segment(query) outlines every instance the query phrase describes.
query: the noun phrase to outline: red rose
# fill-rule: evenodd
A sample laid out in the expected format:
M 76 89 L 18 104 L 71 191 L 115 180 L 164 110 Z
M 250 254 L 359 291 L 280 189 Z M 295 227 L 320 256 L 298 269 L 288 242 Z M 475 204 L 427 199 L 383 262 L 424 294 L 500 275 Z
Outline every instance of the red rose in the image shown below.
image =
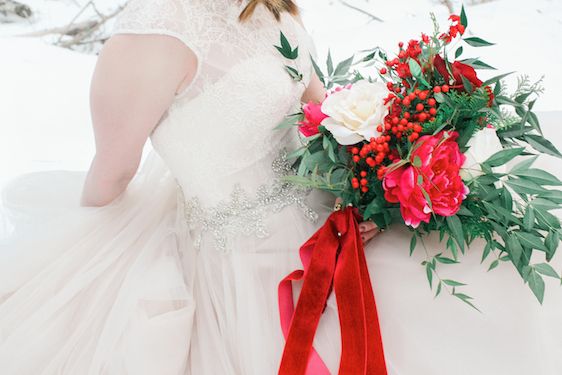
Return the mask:
M 463 92 L 464 88 L 462 77 L 466 79 L 476 88 L 481 87 L 483 83 L 477 76 L 475 69 L 470 66 L 457 61 L 452 64 L 452 70 L 454 82 L 454 86 L 453 87 Z M 450 83 L 451 77 L 447 69 L 445 61 L 440 55 L 436 55 L 434 59 L 434 65 L 436 69 L 440 74 L 445 79 L 446 83 Z
M 423 136 L 416 141 L 409 165 L 395 170 L 386 175 L 383 181 L 383 186 L 386 200 L 392 203 L 400 203 L 400 210 L 406 224 L 416 228 L 422 221 L 428 223 L 432 212 L 441 216 L 451 216 L 457 213 L 464 199 L 468 193 L 468 189 L 460 177 L 459 172 L 466 158 L 461 152 L 457 143 L 458 132 L 451 132 L 447 138 L 443 131 L 434 136 L 430 135 Z M 431 207 L 427 200 L 424 191 L 430 199 Z

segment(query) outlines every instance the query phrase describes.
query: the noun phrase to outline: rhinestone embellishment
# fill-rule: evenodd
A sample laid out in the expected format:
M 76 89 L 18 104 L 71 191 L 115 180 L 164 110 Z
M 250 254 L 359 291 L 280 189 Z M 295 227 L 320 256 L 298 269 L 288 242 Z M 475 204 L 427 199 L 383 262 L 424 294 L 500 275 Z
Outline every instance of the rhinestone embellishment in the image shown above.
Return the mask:
M 239 183 L 235 184 L 229 198 L 221 201 L 213 207 L 205 208 L 196 196 L 186 200 L 182 190 L 178 185 L 184 206 L 183 211 L 189 229 L 196 229 L 195 247 L 199 250 L 201 246 L 202 234 L 208 230 L 213 236 L 217 249 L 223 252 L 227 252 L 228 246 L 228 238 L 233 235 L 242 234 L 247 236 L 254 235 L 261 239 L 271 235 L 264 221 L 268 213 L 277 212 L 289 205 L 296 204 L 301 210 L 306 220 L 316 224 L 319 214 L 306 204 L 305 199 L 313 188 L 300 186 L 291 182 L 281 180 L 280 177 L 297 174 L 287 159 L 287 152 L 285 148 L 279 151 L 279 156 L 274 159 L 271 166 L 275 176 L 272 183 L 260 185 L 257 189 L 254 198 L 250 196 Z

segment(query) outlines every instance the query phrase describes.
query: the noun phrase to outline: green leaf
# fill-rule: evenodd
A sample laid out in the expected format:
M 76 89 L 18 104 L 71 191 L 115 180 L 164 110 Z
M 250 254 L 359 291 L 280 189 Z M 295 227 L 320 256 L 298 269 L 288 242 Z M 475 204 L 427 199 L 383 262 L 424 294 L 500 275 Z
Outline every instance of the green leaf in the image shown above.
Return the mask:
M 431 267 L 431 263 L 427 263 L 426 266 L 426 276 L 429 283 L 431 289 L 433 287 L 432 283 L 433 277 L 433 271 Z
M 558 274 L 550 264 L 546 263 L 540 263 L 542 264 L 538 264 L 534 265 L 535 270 L 542 275 L 558 279 L 560 279 L 560 277 Z
M 556 209 L 560 207 L 559 205 L 549 200 L 542 198 L 534 198 L 530 203 L 533 207 L 546 210 Z
M 532 270 L 528 278 L 528 282 L 531 289 L 534 294 L 540 303 L 542 304 L 544 299 L 545 285 L 543 278 L 541 277 L 539 273 L 534 270 Z
M 473 304 L 469 301 L 473 298 L 465 294 L 461 293 L 454 292 L 453 295 L 461 300 L 476 310 L 480 312 L 480 310 Z
M 326 62 L 328 71 L 328 75 L 331 76 L 333 75 L 334 69 L 333 62 L 330 50 L 328 52 L 327 60 Z
M 485 63 L 478 59 L 472 58 L 470 59 L 466 59 L 459 61 L 461 62 L 470 66 L 471 66 L 476 69 L 482 69 L 497 70 L 497 69 Z
M 533 182 L 528 180 L 514 179 L 510 179 L 504 182 L 516 192 L 520 194 L 543 194 L 546 190 L 539 185 Z
M 515 72 L 511 72 L 503 74 L 491 78 L 483 82 L 482 87 L 488 86 L 500 81 L 502 79 L 514 73 Z
M 435 296 L 436 298 L 441 292 L 442 288 L 442 284 L 440 281 L 439 284 L 438 284 Z
M 562 185 L 562 181 L 561 181 L 555 176 L 543 170 L 539 169 L 529 169 L 516 172 L 513 174 L 519 177 L 524 177 L 530 179 L 539 184 L 543 185 L 554 186 L 558 186 Z
M 351 56 L 351 57 L 339 63 L 336 68 L 334 72 L 335 77 L 336 76 L 342 76 L 347 74 L 353 62 L 355 56 Z
M 504 96 L 500 95 L 495 97 L 496 102 L 501 105 L 509 105 L 517 108 L 522 107 L 522 104 L 519 103 L 506 96 Z
M 324 74 L 320 68 L 317 63 L 312 56 L 311 54 L 310 56 L 311 62 L 316 74 L 324 86 L 325 84 L 326 86 L 325 78 Z
M 410 71 L 413 77 L 414 77 L 422 83 L 427 87 L 431 87 L 427 81 L 424 76 L 423 76 L 421 67 L 416 60 L 415 60 L 411 58 L 408 61 Z
M 410 244 L 410 255 L 411 257 L 417 244 L 417 235 L 418 234 L 414 233 L 411 239 Z
M 556 252 L 557 249 L 559 245 L 559 237 L 558 233 L 551 229 L 545 240 L 545 244 L 548 250 L 547 255 L 547 261 L 550 261 Z
M 455 215 L 446 217 L 446 221 L 448 227 L 464 255 L 464 233 L 462 223 L 457 215 Z
M 298 115 L 294 115 L 286 116 L 283 121 L 274 128 L 274 130 L 294 127 L 299 125 L 298 123 L 303 120 L 303 115 L 301 114 L 296 114 Z
M 462 24 L 465 28 L 465 30 L 468 26 L 468 22 L 467 17 L 464 6 L 463 4 L 461 8 L 460 20 L 461 26 Z
M 524 136 L 525 141 L 530 145 L 537 151 L 561 158 L 562 158 L 562 154 L 557 149 L 551 142 L 541 136 L 537 135 L 529 135 Z
M 461 45 L 455 52 L 455 59 L 457 59 L 462 55 L 463 51 L 463 47 Z
M 544 251 L 548 251 L 541 238 L 531 233 L 516 231 L 514 233 L 518 238 L 523 246 L 527 246 L 526 247 Z
M 526 210 L 525 214 L 523 218 L 523 222 L 525 229 L 529 231 L 534 227 L 535 221 L 535 214 L 534 210 L 532 206 L 528 206 Z
M 439 255 L 435 256 L 436 257 L 434 258 L 439 262 L 443 264 L 455 264 L 459 263 L 459 262 L 453 259 Z
M 536 208 L 535 211 L 538 222 L 546 227 L 560 229 L 561 225 L 560 223 L 560 219 L 556 216 L 543 209 L 539 208 Z
M 519 265 L 521 256 L 523 252 L 523 249 L 517 237 L 513 236 L 509 236 L 506 243 L 506 246 L 509 251 L 511 259 L 512 259 L 514 265 L 517 266 Z
M 488 269 L 488 272 L 496 268 L 499 264 L 499 260 L 497 259 L 495 260 L 491 263 L 491 264 Z
M 286 71 L 287 71 L 293 80 L 298 82 L 302 81 L 303 77 L 303 73 L 302 75 L 299 71 L 292 67 L 285 65 Z
M 491 43 L 483 39 L 476 37 L 470 37 L 468 38 L 464 38 L 463 40 L 468 44 L 471 46 L 476 47 L 480 47 L 491 46 L 495 44 L 493 43 Z
M 489 255 L 492 249 L 492 246 L 490 242 L 487 242 L 484 248 L 481 260 L 481 265 L 484 261 Z
M 465 286 L 466 284 L 456 281 L 447 279 L 443 279 L 442 282 L 450 286 L 456 287 L 459 286 Z
M 483 163 L 491 167 L 496 167 L 504 164 L 508 162 L 517 156 L 522 154 L 525 149 L 521 147 L 519 148 L 510 148 L 499 151 L 495 153 L 491 156 Z
M 523 171 L 529 169 L 536 160 L 538 157 L 538 155 L 534 155 L 533 157 L 527 158 L 517 164 L 512 168 L 511 167 L 510 173 L 514 174 L 520 171 Z

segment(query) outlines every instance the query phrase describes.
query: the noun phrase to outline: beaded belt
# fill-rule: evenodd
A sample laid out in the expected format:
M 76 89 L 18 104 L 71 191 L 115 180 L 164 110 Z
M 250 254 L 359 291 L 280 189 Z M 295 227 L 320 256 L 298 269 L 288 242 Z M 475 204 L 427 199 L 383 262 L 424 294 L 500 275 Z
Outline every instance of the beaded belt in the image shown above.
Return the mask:
M 253 198 L 239 183 L 235 184 L 229 198 L 222 201 L 212 207 L 203 207 L 197 196 L 187 199 L 178 183 L 179 190 L 183 204 L 183 214 L 189 229 L 196 229 L 200 225 L 194 244 L 196 248 L 200 249 L 203 232 L 211 231 L 215 241 L 216 248 L 224 252 L 228 250 L 227 238 L 232 235 L 242 234 L 247 235 L 255 235 L 259 238 L 264 238 L 270 235 L 264 221 L 269 212 L 278 212 L 283 208 L 289 205 L 295 204 L 301 209 L 306 220 L 316 223 L 318 219 L 318 213 L 306 204 L 305 199 L 313 188 L 300 186 L 288 181 L 282 181 L 279 177 L 296 174 L 287 159 L 287 152 L 284 147 L 273 161 L 271 166 L 275 175 L 272 183 L 259 185 Z

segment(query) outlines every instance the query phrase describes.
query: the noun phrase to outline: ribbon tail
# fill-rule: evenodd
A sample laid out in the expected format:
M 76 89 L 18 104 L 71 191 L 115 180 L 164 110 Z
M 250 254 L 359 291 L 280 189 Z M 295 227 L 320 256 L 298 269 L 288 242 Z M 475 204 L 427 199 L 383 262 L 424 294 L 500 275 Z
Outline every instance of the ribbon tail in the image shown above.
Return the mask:
M 278 375 L 317 375 L 329 374 L 328 369 L 312 346 L 317 327 L 325 305 L 333 278 L 336 261 L 336 254 L 339 247 L 339 237 L 335 234 L 330 219 L 300 249 L 301 257 L 305 270 L 301 273 L 292 273 L 283 280 L 279 286 L 279 303 L 282 328 L 286 339 L 286 343 Z M 291 282 L 305 278 L 296 307 L 294 309 Z

